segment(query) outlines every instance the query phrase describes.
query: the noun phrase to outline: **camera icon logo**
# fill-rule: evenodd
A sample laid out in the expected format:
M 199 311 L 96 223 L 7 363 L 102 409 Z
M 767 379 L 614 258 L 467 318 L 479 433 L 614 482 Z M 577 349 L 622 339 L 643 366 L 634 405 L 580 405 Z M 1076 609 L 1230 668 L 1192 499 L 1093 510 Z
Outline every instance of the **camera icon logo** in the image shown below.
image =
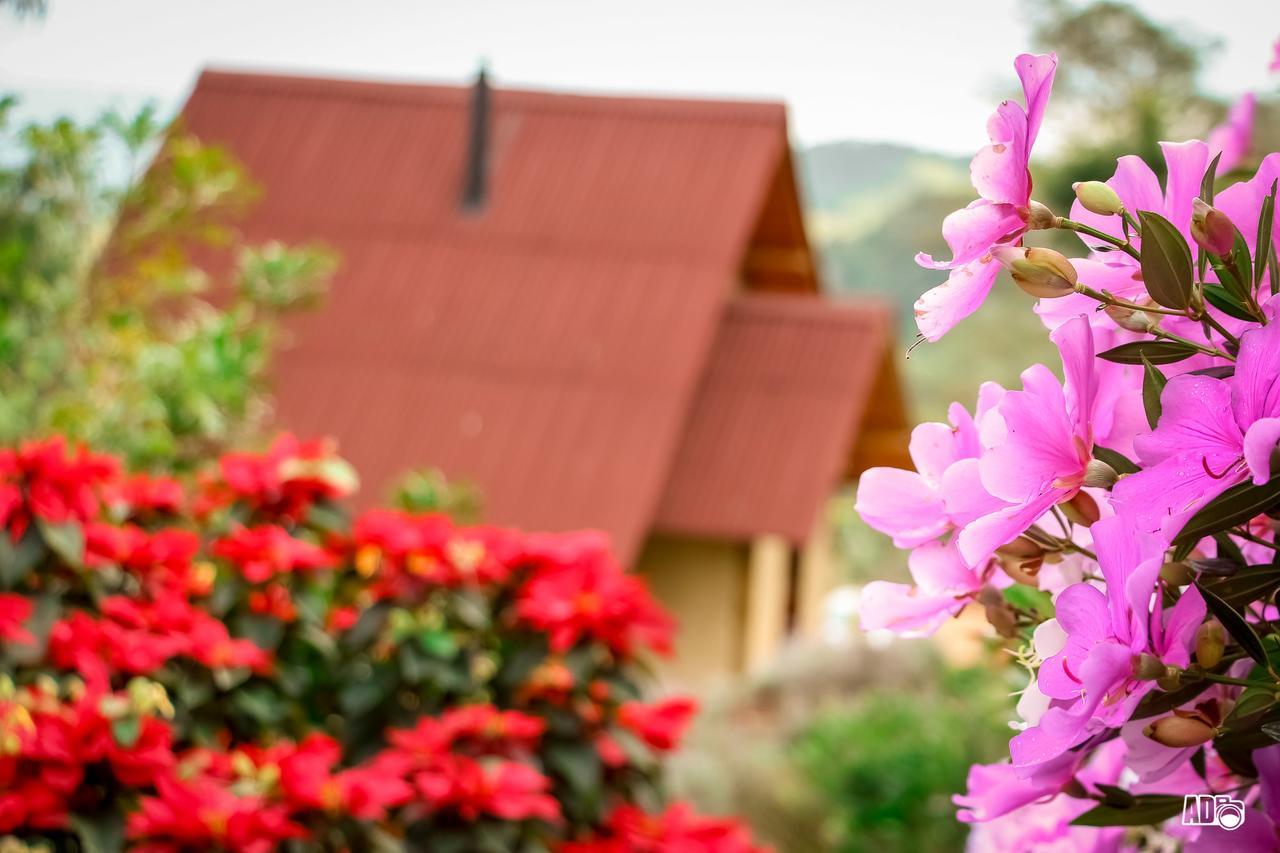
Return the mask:
M 1243 825 L 1246 815 L 1245 803 L 1226 795 L 1200 794 L 1184 795 L 1184 804 L 1181 821 L 1184 826 L 1214 826 L 1227 830 L 1234 830 Z

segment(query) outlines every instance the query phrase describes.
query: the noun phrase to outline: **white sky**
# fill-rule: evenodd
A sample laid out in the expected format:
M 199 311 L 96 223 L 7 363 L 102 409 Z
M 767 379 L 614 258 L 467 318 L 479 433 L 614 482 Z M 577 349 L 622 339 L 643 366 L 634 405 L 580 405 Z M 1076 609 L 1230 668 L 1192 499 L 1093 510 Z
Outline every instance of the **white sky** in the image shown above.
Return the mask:
M 971 152 L 984 141 L 984 121 L 1001 92 L 1013 85 L 1012 56 L 1027 48 L 1027 32 L 1019 17 L 1020 0 L 631 0 L 169 0 L 51 0 L 47 18 L 20 22 L 0 11 L 0 90 L 22 94 L 29 115 L 68 111 L 84 116 L 110 104 L 132 106 L 148 98 L 174 109 L 205 65 L 448 82 L 464 82 L 481 58 L 487 59 L 498 84 L 587 91 L 783 98 L 791 107 L 793 135 L 804 144 L 847 138 L 888 140 L 959 153 Z M 1162 21 L 1187 23 L 1203 35 L 1222 38 L 1225 49 L 1207 70 L 1207 87 L 1226 96 L 1269 85 L 1266 69 L 1280 25 L 1280 0 L 1137 0 L 1137 5 Z

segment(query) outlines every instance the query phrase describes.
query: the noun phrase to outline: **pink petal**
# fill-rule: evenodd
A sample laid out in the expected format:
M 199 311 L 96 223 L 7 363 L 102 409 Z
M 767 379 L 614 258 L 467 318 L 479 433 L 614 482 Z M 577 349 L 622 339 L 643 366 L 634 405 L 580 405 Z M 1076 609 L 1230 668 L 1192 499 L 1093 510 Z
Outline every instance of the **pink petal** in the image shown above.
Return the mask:
M 963 527 L 980 517 L 1004 508 L 1008 503 L 990 495 L 982 485 L 980 463 L 976 457 L 962 460 L 951 466 L 944 475 L 940 491 L 943 499 L 946 513 L 954 526 Z
M 1029 501 L 1049 487 L 1057 480 L 1077 472 L 1083 467 L 1076 449 L 1071 424 L 1068 419 L 1064 392 L 1057 378 L 1043 365 L 1033 365 L 1021 374 L 1025 390 L 1008 392 L 1000 402 L 998 410 L 1004 422 L 1006 433 L 1003 443 L 989 450 L 981 459 L 980 466 L 983 485 L 990 494 L 1010 503 L 1019 504 Z
M 1061 592 L 1055 602 L 1056 618 L 1069 637 L 1096 642 L 1100 642 L 1111 636 L 1111 616 L 1107 596 L 1099 589 L 1088 583 L 1078 583 L 1068 587 Z
M 917 471 L 930 483 L 939 484 L 946 470 L 960 458 L 955 430 L 947 424 L 932 422 L 924 422 L 917 425 L 912 431 L 908 449 Z
M 991 144 L 980 150 L 971 161 L 970 170 L 971 182 L 981 197 L 992 202 L 1002 203 L 1025 209 L 1030 199 L 1030 177 L 1028 169 L 1028 117 L 1023 107 L 1007 99 L 999 105 L 988 121 L 987 129 Z
M 1207 145 L 1210 157 L 1220 153 L 1220 159 L 1217 171 L 1218 176 L 1225 175 L 1237 167 L 1247 155 L 1252 143 L 1256 97 L 1255 93 L 1247 92 L 1238 99 L 1229 110 L 1224 123 L 1214 128 L 1208 136 Z
M 1118 515 L 1147 532 L 1161 533 L 1171 539 L 1196 512 L 1212 499 L 1243 479 L 1242 466 L 1237 465 L 1240 456 L 1222 452 L 1209 454 L 1193 452 L 1170 456 L 1154 466 L 1120 479 L 1112 490 L 1112 503 Z M 1206 468 L 1222 475 L 1215 478 Z
M 935 269 L 948 269 L 963 266 L 990 252 L 993 246 L 1012 240 L 1025 230 L 1025 223 L 1015 207 L 1008 204 L 996 204 L 980 198 L 967 206 L 948 215 L 943 221 L 942 234 L 954 257 L 949 261 L 937 261 L 927 254 L 921 253 L 916 256 L 917 263 L 923 267 Z
M 859 617 L 863 630 L 888 630 L 901 634 L 924 635 L 933 633 L 939 626 L 963 607 L 966 602 L 946 594 L 929 594 L 909 585 L 875 581 L 864 586 L 859 599 Z
M 1168 220 L 1189 236 L 1192 200 L 1198 196 L 1209 159 L 1208 147 L 1197 139 L 1181 143 L 1159 142 L 1165 158 L 1167 169 L 1166 191 L 1163 206 L 1158 208 Z M 1220 170 L 1218 174 L 1225 174 Z
M 1057 57 L 1055 52 L 1043 55 L 1022 54 L 1015 59 L 1015 69 L 1022 83 L 1028 119 L 1027 138 L 1028 152 L 1034 145 L 1052 89 L 1057 65 Z
M 1073 434 L 1083 436 L 1088 435 L 1088 425 L 1092 416 L 1096 386 L 1094 370 L 1094 348 L 1092 332 L 1087 317 L 1080 316 L 1063 324 L 1050 335 L 1051 339 L 1058 348 L 1064 369 L 1064 389 L 1068 414 L 1077 426 Z
M 1050 489 L 1042 494 L 1033 497 L 1024 504 L 1011 506 L 985 516 L 968 525 L 960 532 L 958 541 L 961 554 L 970 566 L 978 566 L 991 556 L 997 548 L 1012 541 L 1024 532 L 1067 494 L 1064 490 Z
M 1206 605 L 1197 587 L 1191 586 L 1185 590 L 1169 613 L 1164 627 L 1162 648 L 1156 650 L 1167 664 L 1185 668 L 1190 658 L 1190 649 L 1194 643 L 1197 630 L 1206 617 Z
M 928 543 L 913 550 L 908 557 L 908 565 L 914 580 L 923 593 L 931 595 L 944 593 L 953 597 L 977 592 L 982 586 L 981 579 L 963 561 L 954 543 Z
M 893 537 L 894 543 L 898 548 L 911 548 L 940 537 L 950 529 L 950 523 L 945 515 L 943 501 L 937 491 L 919 473 L 898 469 L 881 467 L 867 470 L 860 476 L 854 508 L 865 522 L 874 529 Z
M 1161 395 L 1162 414 L 1155 432 L 1135 438 L 1134 445 L 1142 462 L 1151 465 L 1180 454 L 1197 453 L 1217 459 L 1238 457 L 1241 451 L 1242 435 L 1231 410 L 1232 388 L 1227 382 L 1212 377 L 1184 375 L 1170 379 Z
M 923 294 L 914 304 L 914 313 L 918 329 L 925 339 L 934 342 L 940 339 L 958 323 L 978 309 L 989 294 L 1000 268 L 1000 264 L 992 259 L 979 259 L 952 271 L 947 281 Z
M 1248 429 L 1244 437 L 1243 448 L 1244 457 L 1252 475 L 1254 484 L 1264 485 L 1272 476 L 1272 457 L 1280 441 L 1280 418 L 1264 418 L 1253 423 Z
M 1241 335 L 1233 386 L 1231 404 L 1240 427 L 1246 428 L 1258 419 L 1280 416 L 1280 323 L 1272 322 L 1265 326 L 1255 327 Z

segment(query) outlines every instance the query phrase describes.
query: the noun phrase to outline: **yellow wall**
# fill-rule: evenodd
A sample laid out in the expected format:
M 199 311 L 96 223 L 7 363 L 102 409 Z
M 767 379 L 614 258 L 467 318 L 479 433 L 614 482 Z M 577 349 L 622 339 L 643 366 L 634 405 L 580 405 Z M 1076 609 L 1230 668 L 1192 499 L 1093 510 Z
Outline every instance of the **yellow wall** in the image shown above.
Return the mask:
M 659 674 L 671 687 L 702 691 L 740 671 L 743 664 L 748 546 L 741 543 L 658 535 L 647 541 L 637 561 L 637 572 L 643 576 L 660 602 L 678 619 L 679 626 L 674 657 L 659 661 Z

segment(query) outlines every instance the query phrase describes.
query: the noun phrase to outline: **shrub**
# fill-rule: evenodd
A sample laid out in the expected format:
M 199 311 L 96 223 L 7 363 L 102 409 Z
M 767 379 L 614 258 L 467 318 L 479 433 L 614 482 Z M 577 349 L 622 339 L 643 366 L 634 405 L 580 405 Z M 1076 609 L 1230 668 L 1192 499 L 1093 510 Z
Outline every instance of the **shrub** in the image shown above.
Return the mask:
M 676 746 L 695 708 L 689 700 L 642 701 L 639 656 L 667 649 L 673 625 L 637 578 L 623 573 L 597 534 L 537 535 L 481 526 L 459 527 L 444 516 L 375 509 L 349 522 L 340 500 L 355 488 L 354 472 L 325 444 L 284 437 L 264 454 L 228 454 L 189 491 L 176 480 L 124 474 L 118 460 L 52 439 L 0 452 L 0 664 L 0 836 L 64 849 L 173 851 L 358 850 L 751 850 L 751 842 L 734 822 L 699 818 L 679 803 L 664 809 L 660 758 Z

